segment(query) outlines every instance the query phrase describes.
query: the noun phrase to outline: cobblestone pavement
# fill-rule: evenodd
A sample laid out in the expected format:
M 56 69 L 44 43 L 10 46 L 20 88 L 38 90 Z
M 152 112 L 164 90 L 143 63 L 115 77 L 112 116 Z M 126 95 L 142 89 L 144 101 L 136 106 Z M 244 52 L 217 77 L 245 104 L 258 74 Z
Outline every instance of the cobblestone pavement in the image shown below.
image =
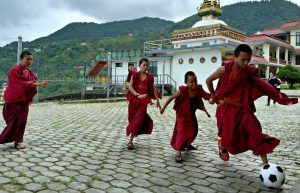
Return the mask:
M 194 143 L 198 150 L 184 153 L 185 162 L 179 165 L 174 162 L 175 151 L 169 146 L 175 119 L 175 113 L 170 105 L 162 117 L 154 106 L 149 106 L 149 112 L 154 120 L 154 130 L 151 136 L 140 136 L 134 141 L 136 149 L 132 152 L 125 149 L 128 139 L 125 135 L 125 129 L 127 125 L 127 102 L 107 103 L 73 104 L 43 103 L 32 105 L 25 135 L 26 149 L 17 151 L 10 144 L 0 145 L 0 192 L 37 192 L 41 193 L 62 192 L 78 192 L 95 193 L 108 192 L 112 193 L 133 192 L 141 193 L 154 192 L 166 193 L 171 192 L 227 192 L 231 193 L 240 192 L 290 192 L 299 183 L 300 169 L 300 151 L 299 147 L 300 135 L 300 105 L 288 106 L 277 106 L 265 107 L 266 98 L 262 98 L 257 103 L 257 115 L 265 132 L 281 139 L 281 143 L 269 157 L 269 161 L 278 164 L 283 167 L 286 173 L 287 179 L 281 190 L 274 190 L 266 188 L 260 183 L 259 174 L 261 160 L 249 151 L 235 156 L 231 156 L 231 160 L 227 163 L 221 161 L 217 154 L 217 133 L 215 117 L 207 118 L 203 112 L 197 111 L 199 126 L 199 134 Z M 214 115 L 215 107 L 207 104 L 209 113 Z M 4 127 L 4 120 L 0 118 L 0 128 Z

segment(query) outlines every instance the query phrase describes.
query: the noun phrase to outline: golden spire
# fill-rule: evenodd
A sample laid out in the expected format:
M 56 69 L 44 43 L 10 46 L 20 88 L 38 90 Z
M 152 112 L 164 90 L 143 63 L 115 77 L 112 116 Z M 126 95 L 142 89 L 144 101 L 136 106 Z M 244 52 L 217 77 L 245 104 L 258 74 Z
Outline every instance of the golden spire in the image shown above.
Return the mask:
M 202 17 L 203 20 L 208 19 L 218 19 L 218 16 L 222 15 L 222 9 L 221 11 L 220 1 L 218 0 L 204 0 L 202 4 L 200 6 L 198 10 L 198 15 Z

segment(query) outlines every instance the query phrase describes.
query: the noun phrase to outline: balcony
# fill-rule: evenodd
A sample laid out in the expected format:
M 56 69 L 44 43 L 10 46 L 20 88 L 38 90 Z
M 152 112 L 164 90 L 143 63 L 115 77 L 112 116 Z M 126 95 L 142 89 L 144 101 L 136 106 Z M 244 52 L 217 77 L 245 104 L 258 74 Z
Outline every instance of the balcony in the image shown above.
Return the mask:
M 273 63 L 277 64 L 278 63 L 277 60 L 279 59 L 275 58 L 271 58 L 270 56 L 269 61 L 271 63 Z
M 285 60 L 279 59 L 279 64 L 286 65 L 287 63 L 287 61 Z

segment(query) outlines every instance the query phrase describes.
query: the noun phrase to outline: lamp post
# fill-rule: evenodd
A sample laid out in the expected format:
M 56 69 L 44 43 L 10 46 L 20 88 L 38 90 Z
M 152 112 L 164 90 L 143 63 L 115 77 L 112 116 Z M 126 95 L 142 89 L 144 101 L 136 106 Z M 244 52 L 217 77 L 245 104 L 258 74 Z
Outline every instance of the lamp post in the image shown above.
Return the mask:
M 109 99 L 110 89 L 110 75 L 111 71 L 110 73 L 110 68 L 112 61 L 112 54 L 110 51 L 108 54 L 107 72 L 107 80 L 106 84 L 107 94 L 107 99 Z
M 20 35 L 18 36 L 18 40 L 17 55 L 17 64 L 16 64 L 17 66 L 20 62 L 20 56 L 22 49 L 22 36 Z

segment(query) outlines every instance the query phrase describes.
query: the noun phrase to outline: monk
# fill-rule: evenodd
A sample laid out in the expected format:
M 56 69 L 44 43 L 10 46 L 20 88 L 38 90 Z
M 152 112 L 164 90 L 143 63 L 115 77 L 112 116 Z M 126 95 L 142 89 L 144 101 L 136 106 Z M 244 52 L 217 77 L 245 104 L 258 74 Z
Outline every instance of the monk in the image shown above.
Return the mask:
M 181 152 L 186 149 L 191 150 L 196 150 L 196 148 L 191 145 L 197 136 L 198 132 L 198 126 L 197 119 L 195 113 L 197 109 L 204 111 L 209 118 L 210 116 L 206 110 L 202 98 L 208 100 L 212 97 L 206 92 L 205 92 L 201 85 L 197 83 L 197 78 L 194 72 L 190 71 L 185 74 L 185 82 L 186 86 L 180 86 L 178 91 L 172 96 L 168 98 L 164 106 L 161 108 L 160 113 L 163 114 L 166 108 L 171 101 L 175 99 L 175 103 L 173 108 L 176 112 L 176 120 L 174 128 L 173 135 L 171 141 L 171 146 L 179 153 L 175 158 L 175 163 L 182 163 L 183 160 Z
M 298 103 L 298 98 L 288 98 L 285 94 L 281 93 L 258 76 L 258 69 L 253 66 L 248 65 L 251 59 L 252 54 L 252 50 L 247 44 L 241 44 L 235 49 L 233 61 L 227 61 L 211 75 L 207 78 L 206 82 L 209 90 L 212 96 L 210 103 L 218 103 L 216 113 L 219 141 L 218 140 L 219 154 L 220 158 L 225 161 L 229 161 L 229 153 L 234 154 L 238 154 L 252 149 L 254 155 L 261 157 L 263 165 L 268 164 L 267 154 L 271 153 L 280 142 L 280 140 L 262 133 L 262 129 L 259 121 L 254 114 L 256 110 L 255 108 L 254 101 L 265 94 L 280 104 L 287 105 Z M 214 90 L 212 82 L 217 79 L 219 79 L 216 90 Z
M 149 66 L 149 60 L 143 57 L 139 62 L 140 71 L 136 72 L 131 70 L 132 74 L 131 79 L 129 85 L 129 91 L 126 96 L 129 101 L 128 112 L 128 117 L 129 123 L 126 129 L 127 136 L 131 135 L 127 146 L 128 150 L 134 150 L 133 139 L 137 136 L 143 134 L 151 134 L 153 129 L 153 122 L 151 118 L 147 113 L 147 105 L 151 103 L 151 98 L 156 100 L 157 107 L 160 108 L 159 97 L 154 87 L 154 79 L 153 74 L 147 73 Z
M 8 75 L 8 86 L 4 93 L 4 97 L 3 116 L 7 126 L 4 129 L 0 135 L 0 144 L 6 143 L 13 142 L 16 149 L 24 149 L 23 137 L 25 130 L 29 109 L 30 102 L 31 104 L 34 96 L 37 92 L 37 87 L 40 86 L 45 87 L 48 83 L 44 81 L 42 82 L 36 82 L 37 76 L 29 68 L 32 63 L 33 58 L 31 53 L 27 51 L 23 51 L 20 55 L 21 63 L 18 65 L 11 68 Z

